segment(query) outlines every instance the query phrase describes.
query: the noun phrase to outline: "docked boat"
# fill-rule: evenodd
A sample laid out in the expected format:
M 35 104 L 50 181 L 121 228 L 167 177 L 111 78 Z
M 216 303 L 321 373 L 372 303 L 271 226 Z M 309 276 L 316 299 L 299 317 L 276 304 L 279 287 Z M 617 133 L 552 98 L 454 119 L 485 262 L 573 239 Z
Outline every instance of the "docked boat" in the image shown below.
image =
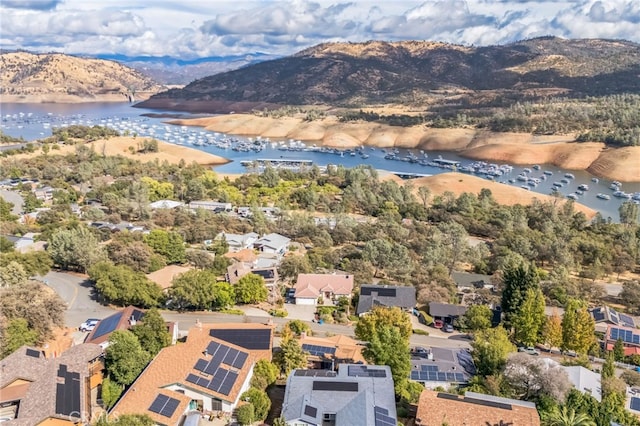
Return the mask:
M 546 175 L 550 176 L 554 174 L 553 173 L 552 171 L 544 171 L 543 173 Z
M 565 175 L 565 177 L 570 179 L 574 179 L 576 177 L 573 174 L 569 173 L 565 173 L 564 177 Z
M 568 199 L 577 200 L 578 198 L 579 197 L 575 194 L 569 194 L 566 196 Z
M 606 194 L 600 193 L 598 193 L 596 197 L 600 199 L 606 200 L 610 200 L 610 196 Z
M 586 184 L 580 184 L 578 187 L 579 190 L 583 191 L 587 191 L 589 190 L 589 186 Z

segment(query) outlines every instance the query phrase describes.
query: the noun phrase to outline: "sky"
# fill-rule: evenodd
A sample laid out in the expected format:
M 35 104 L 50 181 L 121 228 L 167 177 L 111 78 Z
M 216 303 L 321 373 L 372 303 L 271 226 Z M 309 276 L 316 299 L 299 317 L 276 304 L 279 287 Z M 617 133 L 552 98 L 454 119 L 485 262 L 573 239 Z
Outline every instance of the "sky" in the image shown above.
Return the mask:
M 0 0 L 0 48 L 88 55 L 119 54 L 129 56 L 169 56 L 186 60 L 215 56 L 246 55 L 258 52 L 278 56 L 289 55 L 318 43 L 335 41 L 360 42 L 370 40 L 398 41 L 403 40 L 431 40 L 467 45 L 495 45 L 533 37 L 552 35 L 567 38 L 595 38 L 624 39 L 640 43 L 640 0 L 439 0 L 419 1 L 397 0 L 133 0 Z

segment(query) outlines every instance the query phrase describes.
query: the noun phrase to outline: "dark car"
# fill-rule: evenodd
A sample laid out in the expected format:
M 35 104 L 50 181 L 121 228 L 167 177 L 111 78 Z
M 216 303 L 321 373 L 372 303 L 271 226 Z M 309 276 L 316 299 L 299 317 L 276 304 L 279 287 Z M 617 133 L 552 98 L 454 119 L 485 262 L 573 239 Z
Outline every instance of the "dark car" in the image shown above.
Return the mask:
M 443 331 L 448 333 L 452 333 L 454 332 L 454 328 L 452 324 L 445 324 L 443 328 Z

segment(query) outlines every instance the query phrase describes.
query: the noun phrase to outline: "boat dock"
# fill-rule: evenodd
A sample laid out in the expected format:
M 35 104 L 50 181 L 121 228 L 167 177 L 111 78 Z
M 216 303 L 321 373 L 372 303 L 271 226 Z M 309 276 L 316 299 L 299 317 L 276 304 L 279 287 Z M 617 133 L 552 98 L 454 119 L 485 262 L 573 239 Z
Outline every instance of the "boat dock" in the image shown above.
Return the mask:
M 386 171 L 403 179 L 412 179 L 422 177 L 426 177 L 433 176 L 430 174 L 426 174 L 409 172 L 391 171 Z
M 263 159 L 247 160 L 240 161 L 241 165 L 247 168 L 253 168 L 259 170 L 263 170 L 268 166 L 269 166 L 275 169 L 284 169 L 297 171 L 314 166 L 312 160 L 298 159 Z

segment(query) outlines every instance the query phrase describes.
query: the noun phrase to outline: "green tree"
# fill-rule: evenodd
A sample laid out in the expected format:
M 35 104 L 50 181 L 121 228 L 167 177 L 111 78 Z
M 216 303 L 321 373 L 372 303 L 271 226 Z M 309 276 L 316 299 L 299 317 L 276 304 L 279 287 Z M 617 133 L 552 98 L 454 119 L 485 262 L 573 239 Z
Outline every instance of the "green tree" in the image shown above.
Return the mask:
M 640 281 L 625 281 L 622 285 L 622 290 L 619 295 L 619 299 L 627 306 L 632 313 L 640 314 Z
M 617 339 L 616 343 L 614 345 L 613 349 L 613 353 L 615 361 L 619 362 L 623 362 L 625 357 L 624 345 L 622 339 Z
M 105 367 L 111 378 L 121 385 L 130 385 L 144 369 L 151 358 L 148 352 L 145 351 L 136 337 L 133 333 L 127 330 L 118 330 L 113 332 L 109 339 L 109 345 L 105 351 Z
M 517 341 L 527 346 L 534 346 L 541 339 L 542 333 L 546 318 L 545 311 L 545 304 L 544 297 L 540 289 L 535 290 L 530 288 L 525 292 L 525 297 L 517 312 L 512 317 L 511 323 L 515 330 L 514 336 Z
M 100 262 L 89 269 L 89 276 L 91 280 L 95 282 L 96 290 L 107 300 L 120 306 L 131 305 L 142 307 L 150 307 L 157 306 L 163 299 L 162 289 L 155 283 L 149 280 L 143 273 L 135 271 L 129 267 L 124 265 L 114 265 L 109 262 Z
M 479 375 L 486 376 L 492 375 L 502 370 L 506 363 L 508 354 L 515 350 L 514 345 L 510 342 L 507 331 L 500 326 L 495 328 L 489 329 L 476 333 L 474 340 L 471 345 L 473 349 L 472 355 Z
M 32 346 L 36 345 L 39 339 L 38 332 L 30 328 L 26 319 L 21 318 L 17 318 L 9 321 L 4 331 L 3 336 L 2 343 L 0 347 L 1 359 L 12 353 L 24 345 Z
M 214 303 L 216 277 L 211 271 L 205 270 L 191 270 L 180 275 L 174 279 L 172 285 L 168 291 L 168 299 L 172 307 L 181 310 L 199 310 L 210 309 Z
M 165 257 L 168 264 L 183 263 L 186 259 L 186 250 L 183 238 L 177 233 L 156 229 L 144 236 L 144 242 L 149 246 L 157 253 Z
M 493 314 L 490 308 L 485 305 L 472 305 L 467 310 L 464 315 L 460 318 L 459 325 L 461 329 L 475 332 L 487 329 L 491 327 Z
M 0 265 L 5 266 L 12 262 L 16 262 L 20 264 L 27 276 L 42 275 L 46 275 L 51 269 L 53 262 L 47 251 L 33 251 L 25 253 L 14 252 L 4 253 L 0 258 Z
M 543 330 L 543 340 L 545 344 L 552 348 L 554 347 L 558 348 L 561 347 L 563 341 L 562 324 L 562 320 L 558 314 L 555 311 L 551 316 L 546 319 L 545 324 Z
M 255 412 L 255 408 L 252 403 L 248 403 L 238 407 L 236 410 L 236 417 L 238 422 L 242 425 L 250 425 L 256 421 Z
M 624 224 L 633 225 L 637 225 L 640 217 L 640 207 L 638 204 L 628 201 L 621 203 L 619 208 L 619 212 L 620 222 Z
M 375 332 L 368 343 L 366 348 L 363 352 L 364 357 L 369 363 L 377 365 L 387 365 L 390 367 L 396 389 L 396 393 L 406 381 L 411 369 L 411 363 L 408 338 L 401 333 L 400 329 L 391 325 L 378 325 Z
M 123 386 L 115 382 L 108 377 L 103 380 L 101 388 L 101 398 L 106 409 L 110 409 L 115 403 L 119 398 L 123 390 Z
M 7 201 L 2 197 L 0 197 L 0 222 L 6 222 L 6 223 L 15 221 L 18 217 L 12 214 L 12 210 L 14 206 L 14 204 Z
M 241 278 L 235 286 L 236 294 L 236 301 L 239 303 L 257 303 L 266 301 L 268 295 L 268 291 L 265 285 L 264 278 L 258 274 L 249 273 Z
M 136 324 L 130 329 L 137 338 L 140 343 L 141 347 L 153 357 L 163 348 L 171 345 L 171 336 L 169 332 L 165 321 L 156 308 L 152 308 L 145 312 L 141 323 Z
M 510 322 L 513 316 L 518 312 L 521 305 L 524 301 L 526 296 L 527 290 L 531 289 L 536 290 L 539 288 L 539 279 L 537 271 L 534 266 L 521 262 L 513 262 L 506 266 L 503 274 L 502 285 L 503 289 L 501 306 L 508 322 Z
M 253 376 L 251 380 L 251 386 L 260 389 L 264 390 L 265 389 L 276 381 L 278 374 L 278 367 L 271 362 L 263 359 L 256 362 L 253 372 Z
M 302 349 L 298 341 L 292 338 L 290 338 L 281 342 L 280 349 L 281 350 L 274 355 L 274 363 L 279 367 L 280 371 L 283 376 L 288 376 L 293 369 L 303 368 L 307 368 L 307 354 Z
M 556 408 L 547 418 L 545 422 L 546 426 L 596 426 L 596 424 L 586 413 L 577 412 L 572 408 L 571 408 L 564 405 L 559 408 Z
M 3 266 L 0 266 L 0 288 L 5 287 L 9 287 L 18 285 L 23 284 L 27 281 L 28 276 L 25 271 L 23 267 L 19 262 L 12 261 L 7 264 Z
M 293 255 L 295 256 L 286 256 L 280 263 L 278 267 L 279 276 L 285 280 L 292 280 L 296 279 L 299 274 L 304 273 L 308 273 L 312 272 L 312 268 L 306 255 L 302 256 Z
M 251 388 L 243 393 L 240 398 L 241 400 L 249 403 L 254 406 L 254 420 L 261 421 L 265 420 L 268 414 L 271 407 L 271 401 L 269 397 L 265 391 L 255 388 Z
M 93 265 L 101 261 L 106 260 L 106 252 L 94 234 L 89 229 L 84 226 L 80 226 L 72 229 L 59 229 L 52 234 L 47 249 L 54 263 L 58 265 L 63 269 L 70 269 L 85 272 Z
M 579 354 L 586 354 L 593 344 L 595 337 L 595 323 L 593 318 L 589 313 L 584 303 L 576 299 L 570 299 L 566 306 L 562 321 L 563 338 L 562 349 L 574 351 Z
M 404 246 L 386 239 L 379 238 L 366 242 L 362 250 L 362 255 L 364 259 L 370 261 L 375 268 L 374 276 L 376 278 L 380 269 L 391 271 L 400 269 L 407 270 L 411 264 L 407 248 Z
M 309 335 L 313 334 L 311 328 L 309 324 L 301 320 L 296 320 L 289 321 L 285 324 L 283 328 L 283 332 L 285 332 L 284 329 L 288 329 L 293 335 L 300 336 L 303 332 Z
M 376 306 L 367 314 L 360 318 L 355 328 L 355 334 L 358 339 L 365 341 L 370 341 L 377 334 L 379 329 L 383 327 L 397 327 L 401 335 L 404 339 L 408 340 L 412 333 L 412 329 L 411 320 L 408 314 L 397 307 L 389 307 Z
M 615 377 L 615 361 L 614 357 L 612 353 L 608 353 L 605 359 L 601 372 L 601 377 L 603 380 L 609 378 Z

